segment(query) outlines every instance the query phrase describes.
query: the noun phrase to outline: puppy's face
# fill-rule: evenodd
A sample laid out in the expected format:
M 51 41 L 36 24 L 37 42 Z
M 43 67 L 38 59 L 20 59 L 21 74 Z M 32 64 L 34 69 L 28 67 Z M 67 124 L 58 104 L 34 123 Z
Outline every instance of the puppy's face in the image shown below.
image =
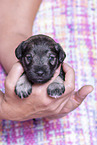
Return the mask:
M 60 63 L 62 63 L 65 57 L 65 54 L 60 45 L 57 43 L 51 38 L 45 35 L 36 35 L 31 37 L 25 41 L 22 42 L 17 48 L 15 52 L 16 56 L 20 61 L 24 68 L 24 70 L 26 74 L 29 81 L 33 83 L 44 83 L 51 79 L 55 71 L 58 67 Z

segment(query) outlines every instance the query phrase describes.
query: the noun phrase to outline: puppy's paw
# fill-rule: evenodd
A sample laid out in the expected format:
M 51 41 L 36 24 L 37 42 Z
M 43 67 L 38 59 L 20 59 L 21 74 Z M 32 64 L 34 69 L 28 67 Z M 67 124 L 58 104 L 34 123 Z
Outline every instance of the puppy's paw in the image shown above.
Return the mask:
M 32 90 L 32 85 L 28 80 L 25 74 L 23 74 L 19 79 L 17 82 L 16 86 L 15 87 L 15 91 L 16 95 L 17 95 L 21 98 L 25 98 L 29 96 L 31 94 Z
M 61 83 L 54 82 L 50 84 L 47 89 L 47 92 L 49 96 L 56 98 L 60 97 L 64 92 L 65 90 L 64 84 L 62 83 Z

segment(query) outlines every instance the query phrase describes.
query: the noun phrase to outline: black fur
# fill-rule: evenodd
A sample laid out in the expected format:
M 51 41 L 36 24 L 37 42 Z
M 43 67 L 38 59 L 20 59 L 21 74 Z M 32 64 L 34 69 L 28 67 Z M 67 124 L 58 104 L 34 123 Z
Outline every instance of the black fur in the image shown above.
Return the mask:
M 44 35 L 34 35 L 36 36 L 32 36 L 25 41 L 24 41 L 16 48 L 15 53 L 17 58 L 18 58 L 22 65 L 24 69 L 24 73 L 25 73 L 27 78 L 31 84 L 36 83 L 45 83 L 52 78 L 54 74 L 56 69 L 59 67 L 60 63 L 62 64 L 63 60 L 65 59 L 66 55 L 59 43 L 56 43 L 53 39 L 48 36 Z M 65 79 L 65 75 L 62 69 L 62 67 L 59 75 L 63 80 Z M 15 89 L 17 96 L 18 94 L 16 90 L 18 89 Z M 20 97 L 20 92 L 19 95 Z

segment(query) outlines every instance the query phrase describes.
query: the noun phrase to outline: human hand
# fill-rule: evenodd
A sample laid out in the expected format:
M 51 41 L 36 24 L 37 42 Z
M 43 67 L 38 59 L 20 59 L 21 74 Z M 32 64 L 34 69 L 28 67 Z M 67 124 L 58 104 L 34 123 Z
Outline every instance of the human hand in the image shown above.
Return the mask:
M 16 83 L 19 78 L 23 72 L 24 71 L 20 63 L 15 63 L 9 73 L 5 81 L 5 94 L 3 94 L 0 90 L 0 119 L 14 120 L 18 121 L 22 121 L 38 117 L 45 116 L 43 112 L 42 112 L 38 114 L 38 112 L 42 109 L 46 110 L 44 109 L 44 105 L 45 106 L 43 101 L 40 102 L 42 95 L 45 97 L 46 93 L 46 89 L 45 85 L 37 85 L 33 86 L 33 92 L 29 97 L 25 99 L 21 99 L 16 95 L 14 91 L 15 89 Z M 55 74 L 53 80 L 59 73 L 60 69 L 59 67 Z M 41 87 L 43 92 L 41 94 Z
M 65 92 L 61 97 L 56 99 L 52 98 L 47 95 L 47 90 L 46 90 L 48 86 L 58 75 L 60 71 L 60 68 L 57 69 L 53 78 L 48 82 L 44 84 L 40 85 L 33 85 L 33 88 L 32 93 L 29 97 L 25 99 L 21 99 L 14 93 L 14 89 L 17 81 L 20 76 L 23 72 L 23 70 L 22 66 L 18 63 L 16 63 L 12 68 L 7 77 L 5 83 L 5 93 L 4 95 L 1 91 L 0 93 L 0 97 L 2 95 L 0 98 L 0 104 L 1 104 L 0 108 L 0 113 L 1 119 L 15 120 L 20 121 L 28 120 L 34 118 L 36 118 L 45 117 L 49 119 L 53 119 L 57 118 L 62 117 L 70 112 L 79 106 L 84 99 L 93 89 L 91 86 L 85 86 L 78 91 L 78 93 L 76 92 L 74 93 L 75 82 L 75 78 L 74 71 L 71 67 L 66 64 L 63 64 L 63 69 L 66 74 L 65 79 L 64 86 L 65 84 Z
M 93 86 L 89 85 L 86 85 L 82 87 L 77 91 L 73 91 L 75 90 L 75 74 L 73 69 L 68 65 L 63 63 L 63 69 L 66 74 L 65 79 L 64 86 L 65 84 L 65 91 L 63 95 L 61 96 L 60 101 L 61 101 L 60 106 L 58 106 L 56 107 L 56 111 L 55 115 L 47 116 L 46 118 L 47 120 L 51 120 L 61 118 L 65 116 L 70 112 L 77 108 L 84 100 L 87 96 L 87 95 L 93 91 Z

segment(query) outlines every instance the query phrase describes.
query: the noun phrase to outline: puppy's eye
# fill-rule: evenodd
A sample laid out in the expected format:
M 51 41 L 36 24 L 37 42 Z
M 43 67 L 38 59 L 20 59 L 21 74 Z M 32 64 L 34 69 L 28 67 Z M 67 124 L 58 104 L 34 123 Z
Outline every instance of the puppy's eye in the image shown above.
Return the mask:
M 32 61 L 32 55 L 31 54 L 27 54 L 25 57 L 25 62 L 28 66 Z
M 49 60 L 49 62 L 53 65 L 54 65 L 56 61 L 56 57 L 54 55 L 50 55 Z

